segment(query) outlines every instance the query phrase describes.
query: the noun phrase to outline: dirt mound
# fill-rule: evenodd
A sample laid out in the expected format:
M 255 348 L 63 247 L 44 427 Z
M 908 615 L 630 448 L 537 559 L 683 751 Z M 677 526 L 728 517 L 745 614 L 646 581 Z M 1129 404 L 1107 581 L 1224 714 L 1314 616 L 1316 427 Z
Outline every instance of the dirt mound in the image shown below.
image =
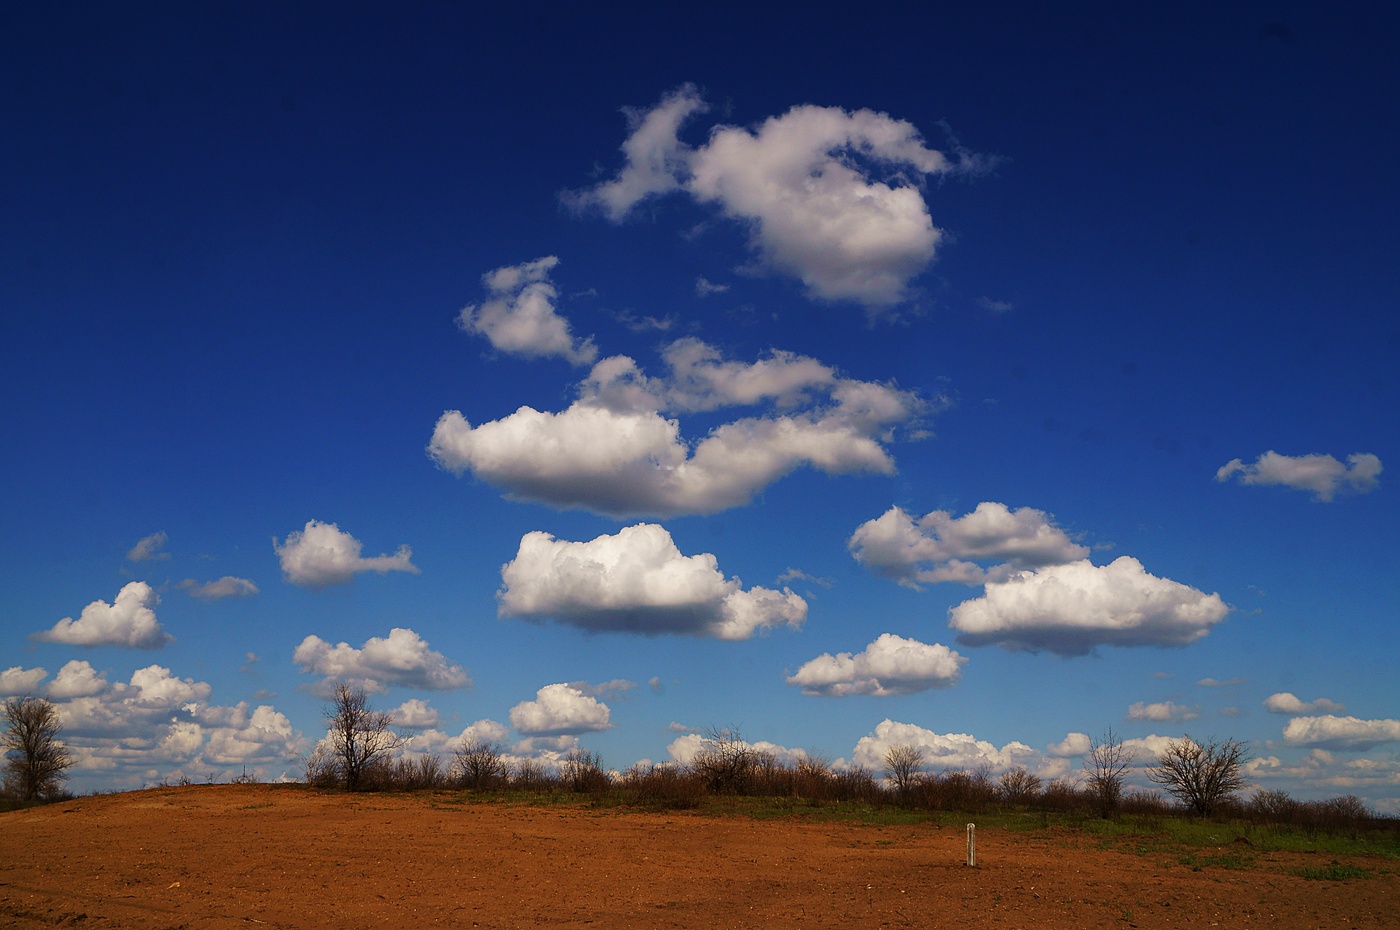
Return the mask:
M 1354 857 L 1342 863 L 1366 869 L 1369 877 L 1340 881 L 1307 880 L 1293 872 L 1301 866 L 1330 864 L 1333 857 L 1258 852 L 1225 847 L 1218 865 L 1184 864 L 1094 847 L 1092 838 L 1071 832 L 1037 835 L 978 829 L 977 868 L 965 866 L 965 832 L 929 824 L 890 826 L 531 806 L 475 801 L 454 793 L 408 796 L 318 794 L 293 786 L 201 786 L 86 798 L 42 808 L 0 814 L 0 925 L 27 928 L 56 926 L 171 928 L 552 927 L 651 928 L 835 927 L 1400 927 L 1400 873 L 1391 862 Z

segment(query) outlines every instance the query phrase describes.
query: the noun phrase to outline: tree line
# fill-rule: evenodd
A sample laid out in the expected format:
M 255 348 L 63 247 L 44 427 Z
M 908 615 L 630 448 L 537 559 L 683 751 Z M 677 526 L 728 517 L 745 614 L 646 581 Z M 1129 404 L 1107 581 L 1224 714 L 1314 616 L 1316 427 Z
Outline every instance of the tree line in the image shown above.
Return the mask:
M 1125 742 L 1111 730 L 1090 742 L 1080 782 L 1043 778 L 1018 765 L 994 777 L 990 766 L 929 772 L 926 751 L 912 744 L 893 745 L 885 753 L 881 772 L 859 765 L 836 769 L 822 756 L 805 756 L 788 763 L 745 742 L 737 728 L 712 728 L 704 733 L 699 750 L 687 764 L 638 764 L 620 773 L 606 769 L 598 753 L 575 747 L 551 770 L 535 759 L 509 759 L 502 746 L 476 736 L 462 739 L 446 760 L 435 754 L 401 754 L 411 736 L 395 729 L 392 713 L 374 710 L 364 690 L 340 683 L 324 711 L 328 734 L 303 761 L 303 782 L 314 787 L 355 791 L 458 790 L 608 795 L 624 803 L 671 808 L 695 807 L 714 796 L 749 796 L 906 807 L 920 810 L 977 813 L 993 809 L 1074 812 L 1096 815 L 1187 813 L 1202 817 L 1234 817 L 1328 829 L 1353 828 L 1373 816 L 1354 794 L 1321 801 L 1300 801 L 1281 790 L 1256 790 L 1245 800 L 1248 746 L 1236 740 L 1173 740 L 1146 768 L 1146 778 L 1162 790 L 1128 787 L 1126 780 L 1135 759 Z M 4 795 L 25 804 L 66 797 L 64 782 L 76 759 L 59 738 L 61 723 L 55 706 L 43 698 L 26 697 L 4 701 Z
M 1020 765 L 995 776 L 990 766 L 929 772 L 926 751 L 909 743 L 893 746 L 886 752 L 880 772 L 860 765 L 836 769 L 822 756 L 805 756 L 788 763 L 747 743 L 735 727 L 708 729 L 690 762 L 635 765 L 620 773 L 607 770 L 598 754 L 578 747 L 565 755 L 554 772 L 532 759 L 510 759 L 501 745 L 479 737 L 466 737 L 455 746 L 448 761 L 434 755 L 394 756 L 410 737 L 393 730 L 391 715 L 369 710 L 364 692 L 341 684 L 327 707 L 328 736 L 306 760 L 305 781 L 314 786 L 352 790 L 440 790 L 552 792 L 610 796 L 623 803 L 674 808 L 698 807 L 707 797 L 731 795 L 901 806 L 921 810 L 977 813 L 989 810 L 1040 810 L 1112 817 L 1121 814 L 1225 816 L 1343 830 L 1372 819 L 1369 811 L 1355 794 L 1319 801 L 1299 801 L 1281 790 L 1258 790 L 1244 799 L 1249 748 L 1235 739 L 1197 741 L 1188 736 L 1171 742 L 1146 768 L 1146 779 L 1161 790 L 1126 785 L 1135 757 L 1113 729 L 1090 741 L 1081 780 L 1044 779 Z

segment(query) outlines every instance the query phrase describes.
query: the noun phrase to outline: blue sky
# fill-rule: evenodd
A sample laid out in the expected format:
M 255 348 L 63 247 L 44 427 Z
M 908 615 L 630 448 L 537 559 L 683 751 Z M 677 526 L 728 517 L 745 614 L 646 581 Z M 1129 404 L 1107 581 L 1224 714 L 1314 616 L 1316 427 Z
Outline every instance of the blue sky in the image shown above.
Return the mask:
M 1395 493 L 1400 181 L 1393 164 L 1397 15 L 1384 5 L 1244 4 L 1046 11 L 732 7 L 680 13 L 530 6 L 486 15 L 436 4 L 335 11 L 213 4 L 7 9 L 1 31 L 3 390 L 0 692 L 48 695 L 63 711 L 79 789 L 135 787 L 169 777 L 283 776 L 319 737 L 326 682 L 356 681 L 416 734 L 413 750 L 446 752 L 465 732 L 546 762 L 580 744 L 614 767 L 687 758 L 705 728 L 731 726 L 774 751 L 873 766 L 894 743 L 924 746 L 936 768 L 985 764 L 1073 778 L 1089 736 L 1114 728 L 1143 759 L 1182 733 L 1250 740 L 1253 784 L 1314 798 L 1354 792 L 1378 810 L 1400 810 L 1400 694 L 1395 685 L 1400 569 Z

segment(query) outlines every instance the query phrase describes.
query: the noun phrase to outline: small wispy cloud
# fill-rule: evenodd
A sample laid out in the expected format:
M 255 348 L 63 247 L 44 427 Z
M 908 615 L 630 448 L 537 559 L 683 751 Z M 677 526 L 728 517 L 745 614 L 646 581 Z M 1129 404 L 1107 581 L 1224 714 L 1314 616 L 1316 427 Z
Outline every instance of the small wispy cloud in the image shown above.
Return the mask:
M 695 286 L 695 292 L 697 297 L 705 297 L 715 294 L 727 292 L 730 288 L 730 285 L 715 283 L 710 281 L 703 276 L 697 276 Z
M 170 560 L 171 554 L 162 550 L 168 540 L 167 534 L 162 531 L 147 536 L 139 540 L 128 552 L 126 556 L 127 560 L 133 562 Z
M 1384 470 L 1380 458 L 1372 453 L 1354 453 L 1348 456 L 1346 465 L 1331 455 L 1315 454 L 1288 456 L 1269 450 L 1251 464 L 1246 464 L 1237 457 L 1217 470 L 1215 481 L 1224 482 L 1236 476 L 1242 485 L 1278 485 L 1312 492 L 1316 501 L 1331 502 L 1339 492 L 1367 493 L 1379 487 L 1378 475 Z

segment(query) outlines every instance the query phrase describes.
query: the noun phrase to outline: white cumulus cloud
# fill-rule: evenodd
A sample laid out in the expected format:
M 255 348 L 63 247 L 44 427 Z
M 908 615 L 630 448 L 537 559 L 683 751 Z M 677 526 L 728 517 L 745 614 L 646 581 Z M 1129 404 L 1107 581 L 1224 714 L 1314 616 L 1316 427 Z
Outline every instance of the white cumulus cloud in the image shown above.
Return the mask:
M 387 638 L 371 637 L 360 649 L 343 642 L 333 645 L 314 635 L 308 635 L 294 650 L 293 660 L 304 672 L 324 676 L 323 688 L 342 682 L 379 694 L 394 686 L 428 690 L 450 690 L 469 686 L 470 678 L 462 667 L 449 661 L 443 654 L 430 649 L 429 644 L 411 629 L 393 628 Z
M 222 775 L 229 778 L 245 769 L 259 778 L 281 777 L 310 743 L 293 729 L 285 716 L 266 704 L 251 710 L 245 702 L 230 707 L 208 703 L 213 689 L 208 683 L 180 677 L 164 666 L 152 665 L 134 671 L 128 682 L 110 682 L 83 660 L 68 661 L 46 690 L 63 720 L 63 738 L 77 758 L 75 773 L 102 773 L 106 784 L 139 785 L 161 777 Z
M 694 85 L 684 85 L 647 112 L 628 111 L 631 131 L 623 147 L 626 163 L 615 178 L 565 198 L 578 207 L 594 206 L 617 222 L 648 198 L 682 191 L 747 229 L 752 250 L 766 267 L 801 280 L 812 297 L 829 300 L 851 300 L 873 308 L 897 303 L 907 298 L 910 281 L 931 263 L 943 233 L 934 226 L 920 186 L 926 178 L 979 167 L 977 159 L 952 160 L 925 145 L 914 125 L 877 111 L 803 105 L 766 120 L 753 129 L 727 125 L 713 127 L 706 143 L 695 148 L 679 140 L 679 129 L 692 116 L 707 109 Z
M 1152 703 L 1142 702 L 1136 702 L 1129 707 L 1126 719 L 1132 721 L 1180 722 L 1199 718 L 1199 713 L 1195 710 L 1169 701 Z
M 396 726 L 412 730 L 427 730 L 438 726 L 441 722 L 439 712 L 434 708 L 430 707 L 425 700 L 414 698 L 406 701 L 391 712 Z
M 1326 698 L 1318 698 L 1306 703 L 1290 692 L 1281 692 L 1271 695 L 1262 702 L 1270 713 L 1298 716 L 1324 713 L 1329 715 L 1345 712 L 1345 705 Z
M 972 512 L 957 518 L 944 511 L 934 511 L 916 519 L 897 506 L 858 527 L 847 543 L 854 558 L 865 566 L 908 587 L 916 588 L 921 584 L 951 581 L 980 585 L 989 580 L 1003 580 L 1014 571 L 1041 566 L 1061 564 L 1085 558 L 1090 550 L 1074 542 L 1045 512 L 1024 506 L 1014 511 L 999 502 L 981 502 Z
M 770 756 L 781 764 L 790 766 L 810 757 L 802 748 L 791 748 L 763 740 L 750 742 L 726 731 L 723 735 L 726 741 L 732 743 L 734 749 L 743 749 Z M 672 741 L 667 748 L 670 762 L 683 766 L 691 765 L 702 751 L 714 747 L 714 738 L 704 733 L 690 732 Z M 674 730 L 687 728 L 674 723 L 669 728 Z
M 175 639 L 162 629 L 153 609 L 161 600 L 151 585 L 144 582 L 130 582 L 122 587 L 112 604 L 99 599 L 85 607 L 77 620 L 62 618 L 51 630 L 35 633 L 30 637 L 38 641 L 87 646 L 116 646 L 150 649 L 160 648 Z
M 225 766 L 237 766 L 282 761 L 297 755 L 309 742 L 294 729 L 286 716 L 269 705 L 259 705 L 249 712 L 247 703 L 240 702 L 225 719 L 223 725 L 210 729 L 206 728 L 208 739 L 202 750 L 201 761 L 204 765 Z
M 813 467 L 828 474 L 893 473 L 895 464 L 885 449 L 897 428 L 914 422 L 930 406 L 915 394 L 888 385 L 842 378 L 816 360 L 777 350 L 751 364 L 728 361 L 704 342 L 682 339 L 664 349 L 668 376 L 648 378 L 630 357 L 616 356 L 600 360 L 580 387 L 580 398 L 558 414 L 524 406 L 506 417 L 472 426 L 458 410 L 447 411 L 438 419 L 427 451 L 442 468 L 459 475 L 469 472 L 512 497 L 618 516 L 712 513 L 745 504 L 760 490 L 800 467 Z M 676 414 L 762 404 L 773 411 L 724 423 L 694 444 L 682 437 Z
M 1251 485 L 1279 485 L 1312 492 L 1317 501 L 1332 501 L 1339 491 L 1366 493 L 1379 487 L 1378 476 L 1383 469 L 1379 457 L 1370 453 L 1355 453 L 1347 456 L 1347 465 L 1328 454 L 1311 454 L 1299 456 L 1288 456 L 1269 450 L 1250 465 L 1237 458 L 1218 469 L 1215 480 L 1223 482 L 1237 476 L 1240 483 Z
M 565 541 L 536 530 L 523 536 L 516 558 L 502 567 L 503 586 L 498 595 L 500 615 L 535 620 L 548 618 L 592 631 L 613 631 L 647 634 L 687 634 L 736 640 L 775 626 L 800 627 L 808 612 L 805 600 L 785 588 L 781 592 L 756 586 L 745 591 L 738 578 L 725 578 L 712 554 L 682 555 L 664 526 L 640 524 L 585 542 Z
M 1083 655 L 1100 645 L 1127 646 L 1182 646 L 1203 638 L 1230 610 L 1217 593 L 1209 595 L 1180 583 L 1149 574 L 1136 559 L 1124 555 L 1106 566 L 1096 567 L 1086 560 L 1017 573 L 1003 581 L 988 581 L 984 596 L 963 603 L 949 610 L 949 626 L 959 631 L 958 641 L 972 645 L 996 643 L 1013 650 L 1044 650 L 1064 655 Z
M 509 730 L 505 725 L 491 719 L 481 719 L 464 728 L 461 733 L 455 736 L 435 728 L 429 728 L 413 734 L 408 744 L 409 753 L 434 753 L 440 755 L 448 755 L 464 744 L 478 739 L 499 746 L 504 746 L 509 739 Z M 398 712 L 395 713 L 396 721 L 401 726 L 411 729 L 408 725 L 399 721 Z
M 1366 750 L 1385 743 L 1400 742 L 1400 720 L 1390 719 L 1367 720 L 1349 716 L 1328 715 L 1296 717 L 1288 722 L 1283 731 L 1284 743 L 1293 746 L 1306 746 L 1337 750 Z
M 887 718 L 870 734 L 860 739 L 854 748 L 852 761 L 877 773 L 884 771 L 886 754 L 895 746 L 908 745 L 923 750 L 926 768 L 933 771 L 944 769 L 975 769 L 984 764 L 995 770 L 1003 770 L 1024 764 L 1030 766 L 1040 755 L 1028 745 L 1015 741 L 1000 747 L 967 734 L 941 734 L 917 725 L 897 722 Z
M 789 684 L 799 686 L 804 694 L 830 696 L 865 695 L 883 696 L 911 693 L 955 684 L 967 658 L 940 644 L 928 644 L 885 632 L 859 653 L 824 654 L 807 662 L 793 675 L 786 678 Z
M 576 339 L 572 334 L 568 321 L 558 313 L 556 305 L 558 294 L 549 279 L 549 273 L 559 263 L 556 256 L 548 256 L 530 262 L 495 269 L 482 277 L 488 297 L 481 305 L 467 305 L 459 314 L 458 324 L 466 332 L 483 336 L 499 351 L 529 357 L 561 357 L 576 365 L 585 365 L 593 362 L 598 353 L 591 339 Z
M 362 543 L 333 523 L 310 520 L 301 531 L 292 531 L 281 544 L 274 537 L 273 544 L 286 580 L 300 586 L 316 589 L 350 582 L 355 574 L 370 571 L 382 574 L 392 571 L 418 573 L 419 569 L 411 563 L 411 547 L 402 544 L 395 554 L 367 558 L 361 556 Z
M 103 693 L 109 688 L 110 684 L 102 673 L 95 670 L 86 660 L 70 660 L 60 670 L 46 690 L 47 696 L 54 700 L 63 700 L 79 697 L 87 697 Z
M 512 708 L 509 715 L 512 726 L 531 737 L 575 736 L 582 733 L 611 729 L 610 710 L 606 704 L 568 684 L 556 683 L 539 688 L 535 700 L 522 702 Z
M 217 600 L 258 595 L 259 590 L 255 583 L 250 580 L 233 576 L 223 576 L 218 579 L 202 583 L 189 579 L 182 580 L 177 586 L 193 597 L 203 600 Z
M 37 686 L 48 674 L 45 668 L 39 667 L 28 669 L 15 665 L 0 672 L 0 696 L 17 696 L 34 694 Z
M 211 685 L 188 678 L 182 679 L 172 674 L 171 669 L 154 664 L 134 671 L 124 698 L 127 703 L 146 710 L 171 711 L 189 704 L 207 700 L 212 692 Z

